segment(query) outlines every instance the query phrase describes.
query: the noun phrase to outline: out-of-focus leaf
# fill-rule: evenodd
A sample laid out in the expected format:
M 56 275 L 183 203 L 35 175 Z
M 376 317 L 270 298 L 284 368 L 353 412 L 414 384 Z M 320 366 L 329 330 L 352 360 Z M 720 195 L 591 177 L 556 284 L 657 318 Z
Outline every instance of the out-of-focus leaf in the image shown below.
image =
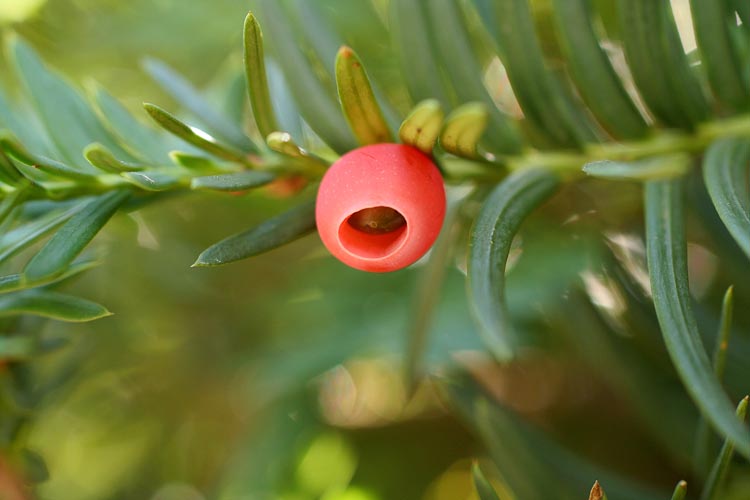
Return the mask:
M 0 317 L 9 317 L 27 314 L 69 322 L 87 322 L 111 315 L 109 311 L 101 305 L 81 298 L 56 292 L 41 290 L 31 290 L 7 294 L 0 297 Z
M 48 133 L 65 160 L 85 172 L 93 170 L 83 159 L 82 152 L 85 147 L 93 142 L 99 142 L 125 159 L 131 159 L 130 155 L 121 149 L 102 125 L 96 115 L 81 96 L 61 78 L 47 70 L 35 52 L 18 38 L 14 37 L 10 42 L 10 50 L 21 78 L 32 99 Z
M 420 272 L 414 295 L 412 312 L 408 325 L 408 344 L 405 361 L 406 369 L 406 378 L 411 388 L 416 388 L 420 379 L 424 374 L 423 358 L 436 311 L 441 299 L 444 282 L 454 247 L 461 234 L 461 224 L 466 222 L 460 212 L 463 205 L 463 199 L 457 207 L 453 207 L 448 213 L 444 224 L 444 228 L 432 249 L 427 263 Z
M 347 126 L 334 97 L 335 90 L 321 82 L 303 51 L 304 43 L 296 37 L 293 29 L 278 0 L 261 0 L 262 9 L 260 13 L 263 27 L 272 43 L 275 60 L 283 70 L 290 89 L 300 113 L 320 137 L 334 150 L 340 153 L 356 148 L 356 141 Z
M 218 140 L 223 141 L 235 148 L 247 152 L 258 152 L 257 148 L 243 132 L 227 117 L 223 115 L 213 106 L 209 104 L 197 89 L 181 75 L 162 62 L 154 59 L 147 59 L 144 63 L 147 72 L 181 105 L 191 112 L 206 127 L 206 131 Z
M 117 190 L 105 194 L 91 201 L 78 213 L 66 223 L 28 263 L 23 272 L 25 279 L 33 282 L 43 280 L 62 273 L 105 225 L 118 209 L 130 196 L 130 192 L 126 190 Z
M 358 56 L 351 48 L 344 46 L 339 51 L 336 58 L 336 79 L 339 98 L 343 112 L 355 136 L 361 145 L 392 142 L 392 136 L 378 103 L 373 93 L 368 77 Z
M 271 182 L 275 177 L 274 175 L 266 172 L 248 171 L 193 178 L 191 182 L 191 189 L 196 190 L 235 191 L 241 191 L 261 186 Z
M 248 93 L 253 112 L 253 116 L 257 127 L 262 137 L 267 137 L 270 133 L 280 130 L 273 111 L 266 73 L 265 57 L 263 47 L 263 38 L 261 28 L 255 17 L 252 13 L 248 13 L 244 25 L 244 62 Z
M 63 210 L 50 212 L 16 228 L 4 234 L 0 235 L 0 262 L 4 261 L 35 242 L 82 210 L 87 202 L 82 202 L 67 207 Z
M 478 101 L 486 105 L 488 126 L 485 136 L 487 143 L 496 152 L 507 154 L 520 152 L 522 141 L 518 130 L 513 120 L 498 109 L 483 83 L 483 68 L 469 34 L 459 0 L 436 0 L 425 3 L 430 19 L 430 23 L 439 57 L 444 61 L 447 77 L 452 83 L 460 102 Z
M 442 74 L 436 58 L 428 26 L 427 5 L 420 0 L 398 0 L 390 3 L 389 26 L 400 62 L 401 70 L 413 102 L 428 99 L 436 99 L 441 105 L 446 107 L 452 104 L 453 98 L 449 95 L 447 83 Z
M 701 495 L 701 500 L 715 500 L 719 498 L 719 494 L 728 474 L 734 451 L 734 444 L 731 440 L 726 439 L 714 464 L 710 472 Z M 747 414 L 748 404 L 750 397 L 746 396 L 740 402 L 736 410 L 736 415 L 739 421 L 744 423 Z
M 193 267 L 200 267 L 221 265 L 257 255 L 276 248 L 299 238 L 315 230 L 315 204 L 311 202 L 299 206 L 272 218 L 249 230 L 232 236 L 213 245 L 200 254 Z
M 0 360 L 25 361 L 39 355 L 45 354 L 59 349 L 67 345 L 68 341 L 64 338 L 42 338 L 29 332 L 0 336 Z
M 730 11 L 727 1 L 705 0 L 690 0 L 690 6 L 697 44 L 701 54 L 701 64 L 705 69 L 715 97 L 718 101 L 730 109 L 741 109 L 747 107 L 749 94 L 746 80 L 743 76 L 741 63 L 731 36 L 729 18 Z
M 480 500 L 500 500 L 497 494 L 487 478 L 485 476 L 478 463 L 474 462 L 472 465 L 472 476 L 474 485 Z
M 41 124 L 39 124 L 33 112 L 26 106 L 22 106 L 16 102 L 11 102 L 5 95 L 2 88 L 0 88 L 0 128 L 6 129 L 16 137 L 28 148 L 33 150 L 37 153 L 47 156 L 59 156 L 48 135 Z
M 297 141 L 301 143 L 306 135 L 303 132 L 303 124 L 288 83 L 284 74 L 278 64 L 272 59 L 267 59 L 266 64 L 266 68 L 269 87 L 273 90 L 271 97 L 272 107 L 278 122 L 279 130 L 287 132 Z
M 38 347 L 38 339 L 32 335 L 16 335 L 12 336 L 4 335 L 0 337 L 0 361 L 12 360 L 27 359 L 34 355 L 37 351 Z
M 715 208 L 721 219 L 744 253 L 750 258 L 750 169 L 747 164 L 750 160 L 750 141 L 739 138 L 726 138 L 718 141 L 710 146 L 704 158 L 703 167 L 704 182 Z
M 682 182 L 678 180 L 665 181 L 651 181 L 646 184 L 645 198 L 647 248 L 648 266 L 654 303 L 667 349 L 675 367 L 686 389 L 707 420 L 724 436 L 732 440 L 743 455 L 750 456 L 750 433 L 737 421 L 731 404 L 714 373 L 702 343 L 692 308 L 688 283 L 687 262 L 687 245 L 684 232 Z
M 604 383 L 608 384 L 628 406 L 636 419 L 642 422 L 645 430 L 675 464 L 689 465 L 690 457 L 686 442 L 690 442 L 695 433 L 692 401 L 682 393 L 671 372 L 666 374 L 633 345 L 632 339 L 612 330 L 611 326 L 591 302 L 591 298 L 586 298 L 574 287 L 563 292 L 567 299 L 563 302 L 558 302 L 547 308 L 550 320 L 555 326 L 555 335 L 566 341 L 578 361 L 593 368 Z M 661 407 L 660 412 L 654 413 L 653 407 Z M 513 271 L 523 264 L 522 259 Z
M 672 155 L 655 157 L 632 162 L 608 161 L 597 161 L 585 164 L 582 169 L 589 176 L 607 179 L 616 179 L 640 181 L 679 177 L 687 173 L 693 161 L 689 154 L 677 153 Z
M 471 308 L 487 346 L 498 359 L 508 359 L 512 357 L 518 342 L 509 320 L 505 298 L 505 268 L 512 241 L 524 219 L 555 192 L 559 181 L 555 175 L 542 169 L 525 169 L 514 173 L 497 186 L 487 199 L 472 229 L 468 267 L 468 289 Z
M 26 477 L 33 483 L 41 483 L 49 479 L 49 470 L 43 457 L 38 453 L 25 447 L 21 452 L 22 462 L 22 466 Z
M 591 478 L 597 478 L 606 485 L 610 500 L 662 500 L 668 495 L 663 492 L 657 492 L 631 479 L 625 479 L 608 470 L 602 469 L 588 462 L 553 441 L 541 432 L 524 423 L 508 409 L 488 398 L 478 386 L 465 375 L 460 375 L 457 380 L 442 380 L 440 386 L 462 418 L 479 433 L 504 481 L 515 498 L 526 500 L 579 500 L 591 484 Z
M 594 18 L 592 13 L 591 0 L 554 0 L 552 4 L 560 40 L 573 78 L 582 97 L 601 124 L 616 138 L 640 138 L 647 132 L 646 122 L 628 95 L 609 58 L 602 48 L 594 30 Z
M 96 86 L 93 92 L 93 98 L 113 135 L 123 142 L 134 155 L 143 160 L 158 163 L 165 163 L 169 161 L 169 145 L 167 139 L 168 135 L 158 133 L 158 129 L 150 127 L 136 119 L 131 113 L 102 87 Z
M 669 2 L 648 0 L 617 0 L 620 28 L 623 35 L 625 53 L 635 81 L 642 97 L 652 112 L 667 126 L 690 128 L 705 120 L 708 115 L 708 104 L 699 84 L 688 63 L 677 29 Z
M 527 120 L 535 129 L 543 134 L 547 143 L 558 146 L 576 146 L 597 141 L 596 126 L 585 113 L 583 106 L 575 100 L 574 96 L 561 79 L 547 68 L 527 0 L 505 0 L 501 2 L 494 2 L 495 20 L 497 24 L 501 50 L 500 54 L 515 94 Z

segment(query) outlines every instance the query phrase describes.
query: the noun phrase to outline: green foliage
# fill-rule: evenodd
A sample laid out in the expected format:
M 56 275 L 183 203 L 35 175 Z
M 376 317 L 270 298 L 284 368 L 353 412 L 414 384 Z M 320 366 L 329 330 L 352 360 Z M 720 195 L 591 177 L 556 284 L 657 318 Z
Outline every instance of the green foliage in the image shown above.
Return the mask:
M 296 290 L 323 295 L 333 304 L 284 299 L 281 323 L 311 338 L 261 346 L 253 367 L 269 387 L 255 410 L 284 428 L 264 436 L 261 451 L 243 450 L 238 472 L 226 471 L 217 490 L 255 494 L 272 491 L 291 468 L 296 482 L 287 497 L 358 498 L 355 452 L 338 433 L 328 440 L 304 435 L 309 429 L 350 425 L 321 415 L 323 379 L 361 359 L 393 356 L 406 366 L 407 392 L 429 384 L 437 388 L 453 409 L 440 411 L 466 423 L 496 466 L 501 489 L 494 490 L 476 465 L 471 474 L 481 499 L 581 499 L 596 478 L 592 498 L 667 498 L 674 480 L 646 484 L 619 460 L 614 437 L 602 432 L 605 451 L 588 448 L 583 433 L 630 418 L 642 458 L 655 450 L 654 467 L 695 477 L 706 500 L 731 490 L 726 478 L 747 477 L 732 451 L 750 458 L 750 435 L 742 419 L 747 397 L 735 413 L 730 402 L 748 392 L 748 257 L 750 253 L 750 189 L 748 185 L 748 50 L 747 9 L 740 2 L 691 0 L 698 51 L 686 55 L 670 2 L 647 0 L 469 0 L 335 2 L 347 16 L 321 2 L 256 0 L 242 30 L 244 68 L 231 67 L 205 90 L 157 59 L 146 59 L 145 70 L 180 109 L 147 103 L 144 110 L 161 131 L 148 125 L 100 86 L 92 85 L 86 96 L 47 66 L 19 36 L 8 37 L 8 50 L 20 92 L 0 93 L 0 263 L 7 267 L 0 279 L 0 358 L 10 365 L 2 374 L 4 403 L 13 410 L 2 424 L 4 449 L 28 478 L 46 476 L 46 465 L 21 443 L 33 408 L 66 377 L 52 377 L 49 391 L 37 391 L 24 371 L 28 363 L 58 346 L 45 343 L 38 330 L 41 318 L 81 323 L 110 315 L 105 306 L 56 290 L 98 263 L 85 256 L 86 248 L 116 214 L 141 210 L 178 193 L 210 197 L 279 185 L 292 200 L 252 217 L 252 228 L 216 242 L 198 256 L 193 267 L 218 266 L 257 256 L 297 240 L 315 230 L 313 192 L 329 164 L 358 145 L 399 139 L 434 157 L 448 181 L 452 207 L 443 233 L 424 264 L 379 281 L 330 266 L 289 265 Z M 565 418 L 516 408 L 507 393 L 512 368 L 550 358 L 565 365 L 567 382 L 579 369 L 613 393 Z M 718 322 L 720 335 L 712 364 L 706 349 Z M 724 442 L 713 467 L 706 471 L 716 436 Z M 710 204 L 687 204 L 684 191 L 698 199 L 706 189 Z M 259 477 L 268 450 L 275 450 L 271 472 Z M 606 413 L 611 402 L 628 406 L 626 416 Z M 390 301 L 362 293 L 374 287 L 397 298 Z M 325 477 L 309 464 L 334 460 Z M 402 298 L 410 279 L 417 283 L 411 301 Z M 640 189 L 644 191 L 645 226 L 639 220 Z M 686 484 L 680 481 L 672 498 L 686 498 Z M 252 487 L 244 477 L 246 464 L 254 465 Z M 309 444 L 301 458 L 291 456 L 303 440 Z M 689 262 L 691 243 L 705 251 Z M 694 451 L 685 447 L 697 423 Z M 736 284 L 720 307 L 721 292 Z M 523 421 L 531 413 L 543 426 Z M 480 361 L 461 359 L 468 350 Z
M 547 171 L 530 169 L 517 172 L 510 176 L 489 195 L 473 226 L 472 231 L 468 273 L 469 277 L 469 293 L 475 313 L 488 346 L 499 359 L 509 360 L 518 348 L 519 340 L 513 333 L 504 296 L 505 269 L 514 236 L 527 216 L 553 194 L 558 184 L 558 179 Z

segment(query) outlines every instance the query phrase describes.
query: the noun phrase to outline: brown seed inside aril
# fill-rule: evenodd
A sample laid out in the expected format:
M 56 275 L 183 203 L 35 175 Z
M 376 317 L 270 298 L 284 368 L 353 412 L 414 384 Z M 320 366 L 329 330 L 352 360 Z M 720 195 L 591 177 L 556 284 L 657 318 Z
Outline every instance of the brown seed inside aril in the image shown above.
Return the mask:
M 352 214 L 347 221 L 350 226 L 364 233 L 377 235 L 389 233 L 397 230 L 406 225 L 406 221 L 400 212 L 392 208 L 383 206 L 377 206 L 364 209 Z

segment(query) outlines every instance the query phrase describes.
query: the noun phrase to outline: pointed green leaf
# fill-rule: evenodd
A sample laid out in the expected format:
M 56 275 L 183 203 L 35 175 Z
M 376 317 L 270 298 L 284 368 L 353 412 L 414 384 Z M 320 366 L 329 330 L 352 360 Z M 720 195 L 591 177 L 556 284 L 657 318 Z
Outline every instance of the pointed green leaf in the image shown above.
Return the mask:
M 249 230 L 232 236 L 208 248 L 201 254 L 192 267 L 216 266 L 230 263 L 266 252 L 293 241 L 315 230 L 315 205 L 312 201 L 299 206 L 272 218 Z
M 685 500 L 687 493 L 687 483 L 683 480 L 678 482 L 676 486 L 672 496 L 672 500 Z
M 193 87 L 184 77 L 162 62 L 154 59 L 147 59 L 144 63 L 144 67 L 151 77 L 181 105 L 193 114 L 198 121 L 205 126 L 205 131 L 220 141 L 225 142 L 231 146 L 245 152 L 258 152 L 257 148 L 243 132 L 227 117 L 218 111 L 215 107 L 208 103 L 198 90 Z
M 117 173 L 143 170 L 145 167 L 139 164 L 129 162 L 125 162 L 118 159 L 107 148 L 100 144 L 94 143 L 86 147 L 83 153 L 88 162 L 95 167 L 106 172 Z
M 182 178 L 175 173 L 153 170 L 148 171 L 134 172 L 125 172 L 120 175 L 134 185 L 144 190 L 155 192 L 166 191 L 179 186 L 182 182 Z
M 712 359 L 712 364 L 717 377 L 722 378 L 724 374 L 726 365 L 726 357 L 731 330 L 732 322 L 732 318 L 734 307 L 734 297 L 733 286 L 730 286 L 726 291 L 722 302 L 721 317 L 717 339 Z
M 500 500 L 497 494 L 487 478 L 485 476 L 477 462 L 472 463 L 472 476 L 474 485 L 480 500 Z
M 552 4 L 560 41 L 573 78 L 582 97 L 600 123 L 617 139 L 631 139 L 643 137 L 648 129 L 645 121 L 629 96 L 595 33 L 595 21 L 592 11 L 592 0 L 553 0 Z
M 392 142 L 392 136 L 371 88 L 370 83 L 364 68 L 358 56 L 351 48 L 344 46 L 338 52 L 336 59 L 336 79 L 339 98 L 343 112 L 355 136 L 361 145 Z
M 431 154 L 443 127 L 444 112 L 438 100 L 430 99 L 418 103 L 404 120 L 399 130 L 399 138 L 405 144 L 413 146 L 427 154 Z
M 607 500 L 607 496 L 600 484 L 599 481 L 595 481 L 590 493 L 589 500 Z
M 130 192 L 126 190 L 120 190 L 107 193 L 91 201 L 78 213 L 66 223 L 28 263 L 23 272 L 25 279 L 34 282 L 60 275 L 105 225 L 118 209 L 130 196 Z
M 522 141 L 518 130 L 513 120 L 498 109 L 483 82 L 483 65 L 472 42 L 466 22 L 458 0 L 433 0 L 425 4 L 430 17 L 430 24 L 438 55 L 443 62 L 443 67 L 447 69 L 446 74 L 452 85 L 460 102 L 479 101 L 485 105 L 488 112 L 488 126 L 486 136 L 487 143 L 495 152 L 509 154 L 520 152 Z
M 496 187 L 487 199 L 472 228 L 468 266 L 468 290 L 472 312 L 482 335 L 491 352 L 499 359 L 506 360 L 513 356 L 518 340 L 512 329 L 505 300 L 505 267 L 513 239 L 520 228 L 523 220 L 554 193 L 559 181 L 555 175 L 542 169 L 524 169 L 512 174 Z
M 134 117 L 124 106 L 100 86 L 94 86 L 93 97 L 100 113 L 104 118 L 105 123 L 116 137 L 129 148 L 132 153 L 142 160 L 157 163 L 166 163 L 169 159 L 169 151 L 173 148 L 166 139 L 172 136 L 162 133 L 157 129 L 147 125 Z
M 585 164 L 582 169 L 587 174 L 593 177 L 639 181 L 665 179 L 683 176 L 687 173 L 693 162 L 691 155 L 684 153 L 678 153 L 666 156 L 659 156 L 631 162 L 613 161 L 597 161 Z
M 265 185 L 274 180 L 275 176 L 267 172 L 249 171 L 192 178 L 191 187 L 194 190 L 204 190 L 227 191 L 231 192 L 236 191 L 242 191 Z
M 0 296 L 0 317 L 9 317 L 28 314 L 52 319 L 70 322 L 86 322 L 112 315 L 109 311 L 99 304 L 74 296 L 43 290 L 30 290 Z
M 8 232 L 0 235 L 0 262 L 3 262 L 17 253 L 31 245 L 79 212 L 87 204 L 84 202 L 69 207 L 64 210 L 51 212 L 39 217 Z
M 130 158 L 110 136 L 81 95 L 61 78 L 48 70 L 33 50 L 15 36 L 10 42 L 10 50 L 20 76 L 41 118 L 48 133 L 63 156 L 65 161 L 84 171 L 92 171 L 91 167 L 83 160 L 82 151 L 87 145 L 93 142 L 101 143 L 124 158 Z
M 744 253 L 750 257 L 750 185 L 748 184 L 750 155 L 750 140 L 738 138 L 726 138 L 718 141 L 711 145 L 704 157 L 703 168 L 704 181 L 712 201 L 717 212 L 727 228 Z
M 719 453 L 706 481 L 701 496 L 701 500 L 716 500 L 720 498 L 719 494 L 728 474 L 734 451 L 735 444 L 730 440 L 726 439 Z M 748 406 L 749 396 L 745 396 L 740 402 L 736 410 L 736 415 L 739 421 L 744 423 L 747 414 Z
M 716 99 L 730 110 L 747 109 L 749 95 L 746 80 L 743 76 L 743 67 L 731 37 L 730 28 L 736 28 L 736 24 L 730 15 L 727 0 L 690 0 L 690 5 L 696 39 L 701 55 L 701 63 L 707 74 Z
M 271 132 L 280 131 L 272 106 L 266 73 L 265 58 L 263 47 L 263 38 L 260 26 L 253 14 L 248 12 L 244 25 L 244 59 L 248 93 L 256 125 L 262 137 L 267 137 Z
M 486 106 L 481 103 L 468 103 L 454 110 L 446 119 L 440 137 L 440 145 L 446 151 L 455 155 L 471 159 L 480 158 L 479 142 L 487 127 L 489 118 Z
M 642 97 L 655 116 L 668 126 L 692 129 L 696 125 L 706 119 L 709 113 L 708 103 L 696 78 L 688 64 L 671 9 L 670 2 L 649 0 L 617 0 L 620 27 L 623 35 L 625 52 L 633 77 Z
M 96 174 L 89 171 L 85 172 L 80 169 L 55 160 L 31 153 L 11 137 L 4 135 L 0 135 L 0 146 L 9 155 L 20 162 L 38 169 L 43 172 L 52 176 L 84 182 L 96 182 Z
M 750 456 L 750 433 L 736 420 L 732 406 L 714 373 L 702 343 L 693 312 L 688 284 L 687 259 L 687 245 L 684 232 L 682 182 L 678 180 L 666 181 L 651 181 L 646 184 L 645 201 L 647 248 L 648 265 L 655 308 L 666 346 L 673 363 L 686 389 L 704 416 L 720 434 L 733 440 L 743 455 Z
M 157 123 L 170 133 L 190 144 L 219 158 L 231 161 L 236 161 L 242 163 L 247 163 L 247 159 L 245 154 L 227 146 L 218 143 L 205 133 L 199 134 L 196 130 L 189 126 L 158 106 L 148 103 L 144 103 L 144 108 L 153 119 Z

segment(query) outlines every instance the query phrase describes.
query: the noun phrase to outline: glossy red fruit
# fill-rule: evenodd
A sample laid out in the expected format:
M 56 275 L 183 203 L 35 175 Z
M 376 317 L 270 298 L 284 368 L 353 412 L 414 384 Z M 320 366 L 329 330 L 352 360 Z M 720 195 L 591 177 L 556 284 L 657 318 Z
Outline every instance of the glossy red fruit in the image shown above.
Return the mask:
M 370 272 L 389 272 L 404 268 L 417 260 L 428 251 L 438 236 L 445 216 L 446 200 L 442 176 L 430 158 L 415 148 L 398 144 L 375 144 L 356 149 L 343 156 L 331 166 L 322 180 L 317 197 L 316 212 L 317 228 L 323 243 L 334 256 L 351 267 Z

